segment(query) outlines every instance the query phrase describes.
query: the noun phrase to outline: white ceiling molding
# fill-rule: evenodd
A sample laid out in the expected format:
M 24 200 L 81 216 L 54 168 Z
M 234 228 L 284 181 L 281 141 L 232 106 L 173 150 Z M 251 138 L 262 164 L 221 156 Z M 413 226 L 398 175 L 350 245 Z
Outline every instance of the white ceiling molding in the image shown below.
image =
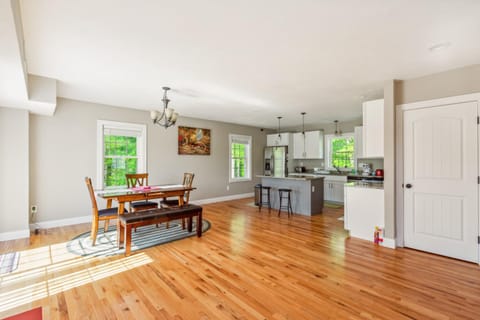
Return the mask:
M 57 91 L 56 87 L 57 85 L 57 80 L 50 78 L 34 75 L 29 74 L 28 76 L 29 102 L 30 106 L 29 110 L 34 113 L 45 115 L 53 115 L 55 111 L 56 107 Z
M 46 115 L 53 115 L 56 107 L 56 80 L 50 78 L 28 74 L 25 57 L 23 31 L 19 2 L 10 0 L 0 0 L 0 102 L 0 106 L 14 108 L 26 109 L 31 112 Z

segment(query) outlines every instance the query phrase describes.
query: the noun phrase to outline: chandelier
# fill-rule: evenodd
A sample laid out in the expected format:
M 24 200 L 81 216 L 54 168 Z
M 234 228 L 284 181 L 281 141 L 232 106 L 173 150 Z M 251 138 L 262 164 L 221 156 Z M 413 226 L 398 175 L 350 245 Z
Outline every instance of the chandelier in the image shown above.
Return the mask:
M 168 87 L 164 87 L 162 88 L 164 91 L 164 95 L 162 100 L 163 104 L 163 111 L 161 112 L 154 110 L 151 111 L 150 114 L 154 124 L 156 124 L 165 127 L 165 129 L 171 126 L 175 125 L 178 115 L 178 113 L 174 111 L 174 109 L 168 107 L 168 103 L 171 101 L 167 98 L 167 91 L 171 89 Z

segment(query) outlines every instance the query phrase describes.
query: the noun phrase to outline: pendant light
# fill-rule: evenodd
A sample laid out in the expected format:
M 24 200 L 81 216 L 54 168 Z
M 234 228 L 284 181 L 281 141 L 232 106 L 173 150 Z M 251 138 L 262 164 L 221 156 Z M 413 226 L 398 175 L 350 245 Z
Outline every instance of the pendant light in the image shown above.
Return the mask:
M 306 112 L 301 112 L 302 118 L 302 134 L 305 135 L 304 123 L 304 119 L 306 114 Z
M 306 158 L 306 141 L 305 143 L 306 138 L 305 135 L 304 120 L 306 112 L 301 112 L 302 118 L 302 132 L 304 141 L 303 146 L 303 150 L 302 157 Z
M 277 134 L 278 132 L 278 137 L 281 138 L 280 131 L 280 120 L 283 118 L 280 116 L 277 117 L 278 121 L 278 130 Z
M 339 127 L 339 122 L 338 120 L 334 120 L 335 126 L 335 133 L 334 131 L 335 136 L 341 136 L 342 134 L 342 132 L 340 128 Z

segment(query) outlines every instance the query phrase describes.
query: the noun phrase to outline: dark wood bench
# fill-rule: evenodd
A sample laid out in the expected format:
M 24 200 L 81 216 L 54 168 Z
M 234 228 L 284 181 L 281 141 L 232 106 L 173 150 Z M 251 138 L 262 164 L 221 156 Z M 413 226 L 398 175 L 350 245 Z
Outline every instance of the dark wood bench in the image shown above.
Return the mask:
M 181 207 L 160 208 L 123 214 L 119 216 L 119 224 L 120 228 L 119 233 L 119 248 L 123 248 L 125 244 L 125 255 L 128 256 L 131 250 L 131 236 L 132 228 L 159 223 L 168 222 L 174 220 L 188 218 L 187 228 L 190 233 L 192 231 L 193 217 L 197 216 L 196 227 L 196 232 L 198 237 L 201 237 L 202 233 L 202 207 L 197 205 L 188 204 Z

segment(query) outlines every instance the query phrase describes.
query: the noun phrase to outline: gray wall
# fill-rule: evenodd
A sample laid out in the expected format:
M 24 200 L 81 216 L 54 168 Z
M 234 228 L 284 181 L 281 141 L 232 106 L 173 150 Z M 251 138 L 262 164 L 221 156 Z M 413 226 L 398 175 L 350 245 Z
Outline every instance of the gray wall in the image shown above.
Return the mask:
M 28 135 L 28 111 L 0 107 L 0 215 L 0 240 L 6 240 L 7 233 L 20 233 L 24 236 L 28 236 L 29 224 L 29 208 L 28 204 L 29 192 Z
M 251 135 L 253 140 L 253 176 L 262 173 L 262 155 L 266 140 L 265 133 L 258 128 L 190 118 L 180 117 L 176 124 L 211 129 L 211 156 L 181 156 L 177 154 L 177 137 L 178 131 L 176 127 L 165 129 L 151 123 L 149 112 L 64 99 L 59 99 L 57 109 L 54 117 L 30 115 L 30 167 L 31 171 L 30 192 L 30 203 L 39 205 L 38 220 L 43 221 L 70 218 L 89 215 L 91 211 L 90 201 L 83 178 L 89 175 L 96 184 L 96 130 L 97 120 L 106 120 L 147 124 L 147 169 L 149 173 L 149 183 L 154 184 L 181 183 L 184 172 L 195 172 L 194 186 L 198 189 L 191 194 L 191 200 L 205 199 L 253 192 L 254 184 L 260 182 L 256 178 L 250 182 L 228 183 L 229 168 L 228 133 Z M 104 204 L 99 200 L 99 206 Z

